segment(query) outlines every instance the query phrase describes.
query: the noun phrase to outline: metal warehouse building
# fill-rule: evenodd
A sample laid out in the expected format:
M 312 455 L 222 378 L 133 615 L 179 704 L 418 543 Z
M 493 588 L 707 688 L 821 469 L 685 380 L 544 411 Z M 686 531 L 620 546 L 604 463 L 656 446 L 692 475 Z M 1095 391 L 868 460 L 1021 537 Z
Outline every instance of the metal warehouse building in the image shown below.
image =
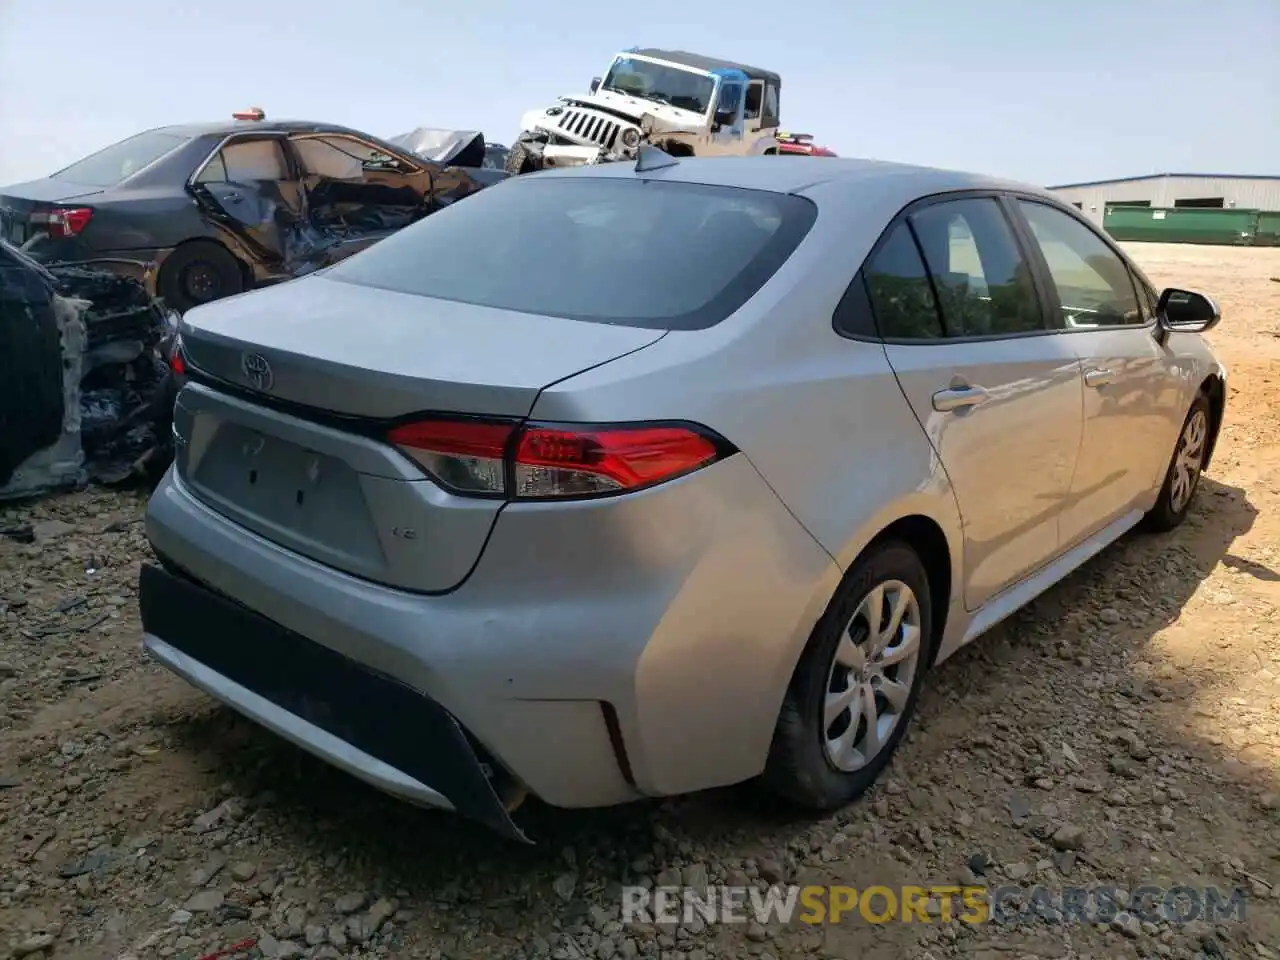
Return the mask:
M 1268 176 L 1186 173 L 1163 173 L 1146 176 L 1060 185 L 1048 188 L 1064 200 L 1073 204 L 1098 225 L 1102 226 L 1107 205 L 1163 208 L 1238 209 L 1245 210 L 1280 211 L 1280 176 Z

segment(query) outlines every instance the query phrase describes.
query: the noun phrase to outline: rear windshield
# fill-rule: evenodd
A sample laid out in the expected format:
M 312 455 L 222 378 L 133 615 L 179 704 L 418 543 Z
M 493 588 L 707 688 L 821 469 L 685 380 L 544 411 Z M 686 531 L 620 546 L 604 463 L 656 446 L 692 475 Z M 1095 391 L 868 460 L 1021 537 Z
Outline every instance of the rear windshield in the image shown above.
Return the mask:
M 102 187 L 114 186 L 178 147 L 188 142 L 191 138 L 169 132 L 154 130 L 141 133 L 107 147 L 56 173 L 52 177 L 83 185 Z
M 655 329 L 702 329 L 718 323 L 745 303 L 780 268 L 812 226 L 817 210 L 810 201 L 796 196 L 761 191 L 639 179 L 529 176 L 509 180 L 455 203 L 333 267 L 325 276 L 342 281 L 470 304 L 580 320 Z

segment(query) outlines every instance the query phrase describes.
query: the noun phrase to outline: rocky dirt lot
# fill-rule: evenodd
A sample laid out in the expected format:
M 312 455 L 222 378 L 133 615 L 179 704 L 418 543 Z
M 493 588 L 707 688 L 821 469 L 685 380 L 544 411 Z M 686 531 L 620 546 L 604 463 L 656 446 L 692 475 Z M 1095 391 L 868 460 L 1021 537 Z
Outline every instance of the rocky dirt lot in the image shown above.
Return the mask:
M 1280 621 L 1280 428 L 1280 251 L 1151 246 L 1133 249 L 1156 283 L 1177 282 L 1218 295 L 1226 317 L 1212 338 L 1231 369 L 1227 430 L 1190 520 L 1172 536 L 1131 536 L 932 675 L 912 734 L 877 789 L 838 816 L 819 822 L 799 820 L 761 802 L 748 787 L 604 812 L 521 811 L 541 845 L 517 848 L 452 818 L 415 810 L 379 795 L 241 720 L 146 661 L 140 651 L 134 583 L 145 547 L 141 496 L 87 492 L 0 511 L 0 528 L 33 527 L 34 543 L 0 535 L 0 953 L 69 958 L 239 957 L 586 958 L 883 958 L 1280 958 Z M 1112 923 L 938 924 L 734 925 L 643 928 L 619 924 L 619 884 L 677 881 L 697 883 L 791 881 L 857 886 L 972 882 L 1056 889 L 1099 883 L 1130 890 L 1145 883 L 1244 889 L 1247 919 L 1168 925 L 1123 915 Z

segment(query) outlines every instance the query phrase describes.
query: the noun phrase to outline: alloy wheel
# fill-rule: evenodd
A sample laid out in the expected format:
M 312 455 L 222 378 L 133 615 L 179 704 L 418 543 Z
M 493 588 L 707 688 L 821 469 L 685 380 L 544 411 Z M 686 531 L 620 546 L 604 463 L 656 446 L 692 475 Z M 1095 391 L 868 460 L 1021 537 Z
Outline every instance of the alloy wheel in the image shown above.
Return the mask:
M 1203 464 L 1207 429 L 1207 418 L 1203 409 L 1196 409 L 1185 425 L 1180 437 L 1173 464 L 1173 474 L 1170 489 L 1170 505 L 1175 513 L 1180 513 L 1188 504 L 1197 486 Z
M 879 582 L 862 600 L 842 634 L 829 671 L 822 726 L 826 759 L 838 770 L 851 773 L 869 764 L 885 746 L 906 710 L 918 668 L 922 641 L 920 602 L 910 587 L 899 580 Z

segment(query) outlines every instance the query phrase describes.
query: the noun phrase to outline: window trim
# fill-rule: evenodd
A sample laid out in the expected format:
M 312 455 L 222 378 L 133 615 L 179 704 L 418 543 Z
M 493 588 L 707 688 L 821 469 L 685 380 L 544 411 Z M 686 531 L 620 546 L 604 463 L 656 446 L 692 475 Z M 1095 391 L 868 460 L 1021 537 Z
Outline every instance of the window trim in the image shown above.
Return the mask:
M 1104 326 L 1071 328 L 1059 325 L 1060 332 L 1070 335 L 1130 330 L 1134 331 L 1154 328 L 1157 322 L 1155 316 L 1147 317 L 1146 299 L 1138 284 L 1139 273 L 1132 262 L 1112 239 L 1093 225 L 1080 211 L 1058 201 L 1020 192 L 1008 192 L 1007 197 L 1010 211 L 1025 232 L 1026 243 L 1031 247 L 1032 256 L 1045 281 L 1045 300 L 1052 308 L 1051 316 L 1061 316 L 1062 305 L 1046 259 L 1034 237 L 1030 223 L 1021 210 L 1020 203 L 1033 203 L 1059 211 L 1083 226 L 1117 257 L 1126 270 L 1140 314 L 1145 319 L 1139 324 L 1123 324 Z
M 844 294 L 832 315 L 832 326 L 837 335 L 845 339 L 894 345 L 917 346 L 975 343 L 1030 338 L 1069 332 L 1054 323 L 1040 262 L 1039 250 L 1027 250 L 1025 226 L 1020 216 L 1014 217 L 1008 203 L 1009 191 L 990 189 L 965 189 L 941 192 L 917 198 L 906 205 L 893 216 L 858 267 L 851 282 L 865 282 L 864 271 L 868 263 L 883 249 L 894 230 L 900 225 L 906 226 L 928 275 L 939 315 L 939 325 L 945 331 L 947 327 L 933 276 L 909 218 L 919 211 L 942 203 L 968 199 L 994 199 L 1008 226 L 1018 251 L 1029 265 L 1033 291 L 1042 316 L 1043 329 L 1008 333 L 933 338 L 867 337 L 844 331 L 836 323 Z M 877 319 L 876 330 L 880 333 Z

